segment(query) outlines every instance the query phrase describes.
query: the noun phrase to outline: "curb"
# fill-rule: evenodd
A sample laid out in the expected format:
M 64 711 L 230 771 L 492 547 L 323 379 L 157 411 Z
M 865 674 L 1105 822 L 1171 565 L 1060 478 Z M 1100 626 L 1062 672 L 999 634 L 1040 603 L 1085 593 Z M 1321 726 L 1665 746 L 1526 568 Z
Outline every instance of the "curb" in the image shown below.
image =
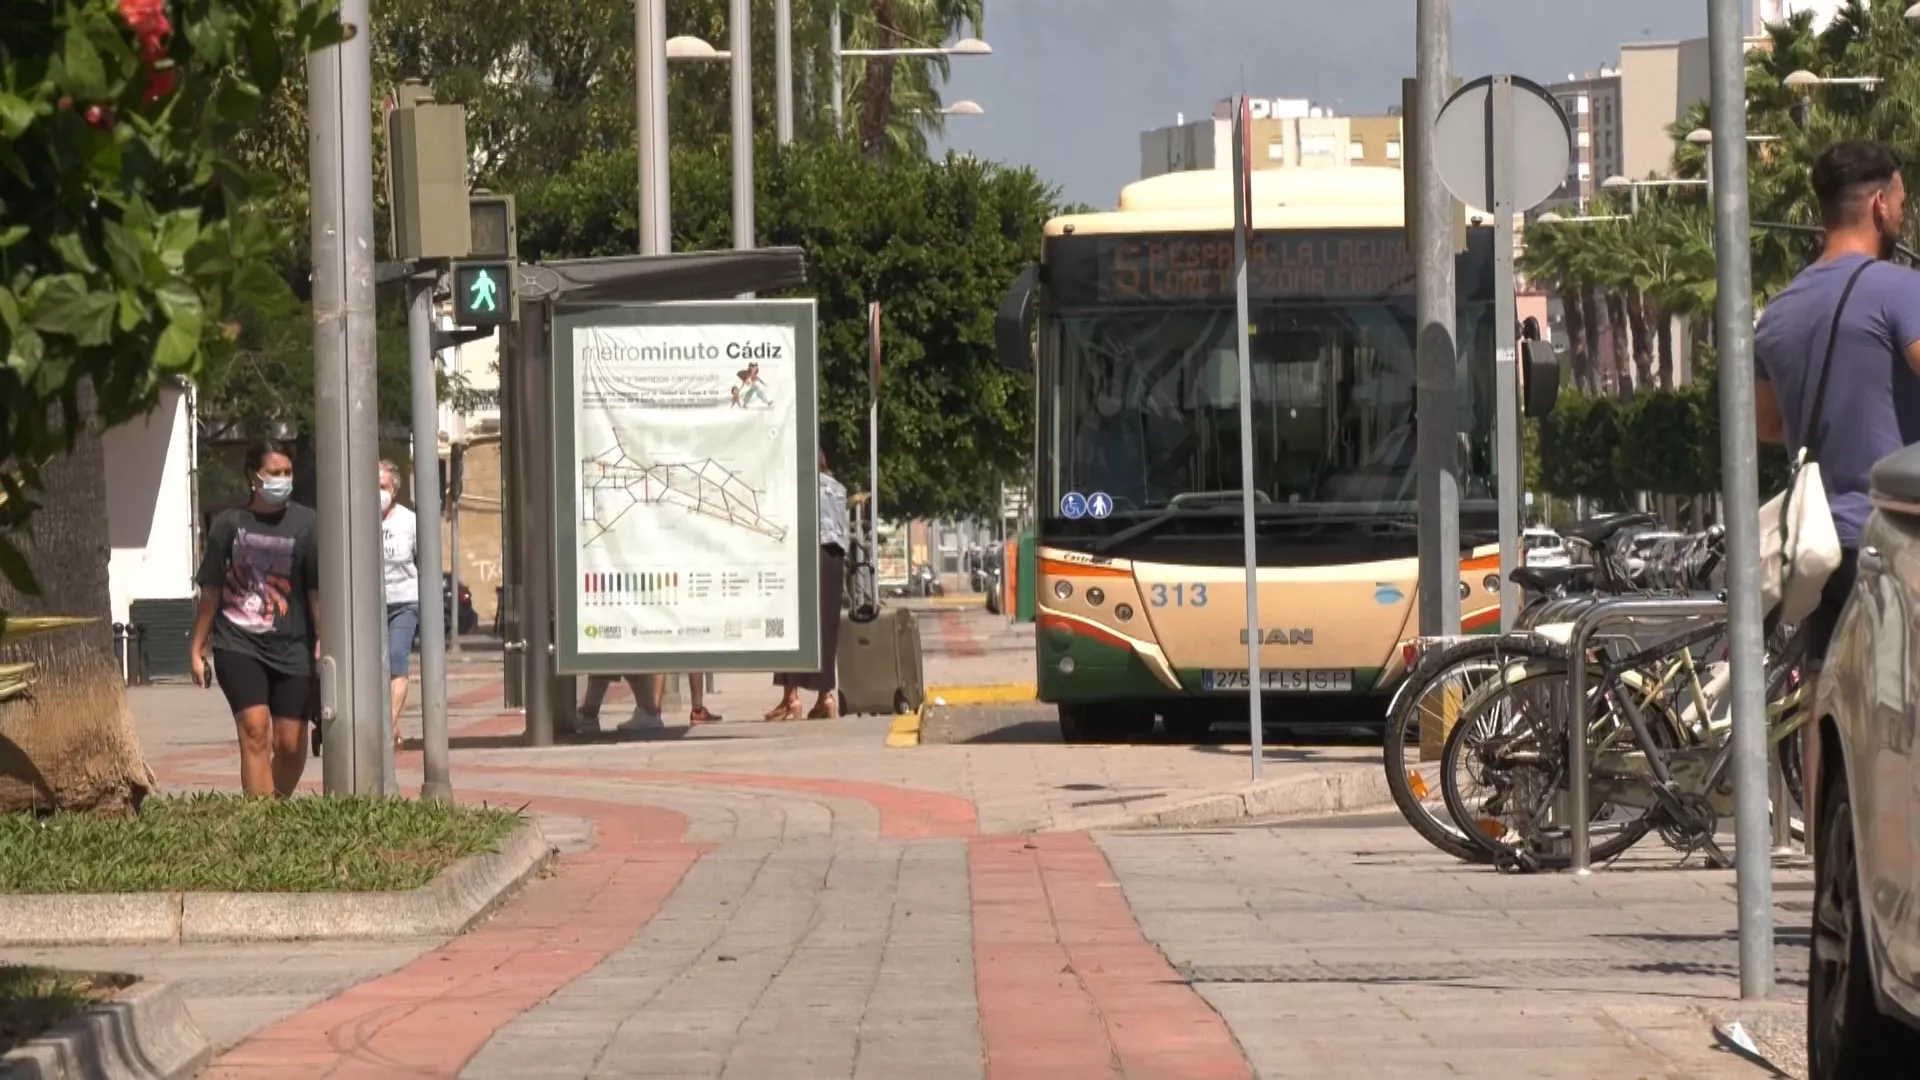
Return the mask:
M 1375 810 L 1394 805 L 1383 769 L 1376 766 L 1350 766 L 1331 771 L 1281 777 L 1182 801 L 1143 812 L 1129 812 L 1092 819 L 1071 826 L 1076 829 L 1185 828 L 1224 824 L 1254 818 L 1285 819 L 1319 817 Z
M 535 823 L 529 820 L 511 834 L 497 851 L 462 859 L 421 889 L 386 893 L 246 893 L 0 894 L 0 946 L 52 946 L 320 940 L 362 940 L 456 936 L 494 910 L 547 864 L 554 851 Z
M 918 712 L 894 716 L 884 744 L 889 748 L 912 748 L 920 745 L 924 708 Z
M 932 687 L 926 690 L 926 700 L 934 705 L 955 706 L 1019 703 L 1037 701 L 1037 689 L 1035 683 L 1029 683 Z
M 213 1047 L 187 1011 L 184 996 L 173 983 L 141 981 L 109 1000 L 92 1006 L 0 1057 L 0 1080 L 186 1080 L 198 1074 L 212 1060 Z

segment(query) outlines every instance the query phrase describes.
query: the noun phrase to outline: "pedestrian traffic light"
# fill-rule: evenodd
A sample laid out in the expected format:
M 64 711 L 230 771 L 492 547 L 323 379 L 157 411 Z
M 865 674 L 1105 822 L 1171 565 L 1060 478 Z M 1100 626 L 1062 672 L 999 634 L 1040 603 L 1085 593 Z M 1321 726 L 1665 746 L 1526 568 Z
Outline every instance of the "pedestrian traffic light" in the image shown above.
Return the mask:
M 512 263 L 501 261 L 457 262 L 452 266 L 452 287 L 455 324 L 464 327 L 497 326 L 513 322 Z

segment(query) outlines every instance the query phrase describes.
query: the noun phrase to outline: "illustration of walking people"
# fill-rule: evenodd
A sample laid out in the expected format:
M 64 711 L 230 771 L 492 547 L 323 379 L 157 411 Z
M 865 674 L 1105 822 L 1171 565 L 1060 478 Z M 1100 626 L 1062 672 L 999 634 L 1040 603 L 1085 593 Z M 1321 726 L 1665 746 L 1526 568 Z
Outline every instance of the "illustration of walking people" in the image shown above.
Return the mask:
M 750 362 L 746 368 L 736 373 L 739 383 L 732 389 L 734 407 L 746 407 L 757 399 L 765 407 L 772 407 L 773 402 L 765 383 L 760 378 L 759 367 L 757 363 Z

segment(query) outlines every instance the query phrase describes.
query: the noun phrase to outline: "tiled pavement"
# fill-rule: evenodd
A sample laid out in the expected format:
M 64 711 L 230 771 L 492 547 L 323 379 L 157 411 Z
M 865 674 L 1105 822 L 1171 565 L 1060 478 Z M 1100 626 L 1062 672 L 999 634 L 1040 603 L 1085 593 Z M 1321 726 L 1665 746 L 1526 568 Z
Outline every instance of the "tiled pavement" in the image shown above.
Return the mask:
M 879 721 L 768 725 L 731 720 L 712 729 L 535 752 L 464 737 L 453 766 L 462 796 L 527 804 L 565 844 L 560 864 L 482 928 L 450 942 L 38 951 L 31 958 L 182 978 L 194 1015 L 225 1052 L 209 1075 L 231 1078 L 697 1076 L 758 1078 L 1541 1076 L 1759 1076 L 1762 1072 L 1711 1052 L 1690 1003 L 1729 998 L 1730 879 L 1703 871 L 1613 870 L 1583 884 L 1556 877 L 1507 878 L 1451 865 L 1395 824 L 1091 835 L 1073 828 L 1076 803 L 1150 785 L 1191 791 L 1239 779 L 1245 757 L 1181 747 L 945 746 L 886 752 Z M 230 727 L 214 694 L 157 687 L 135 693 L 135 710 L 156 766 L 176 783 L 231 783 Z M 453 686 L 455 731 L 505 733 L 492 687 L 480 672 Z M 1324 768 L 1307 755 L 1274 768 Z M 413 751 L 401 760 L 403 779 L 419 768 Z

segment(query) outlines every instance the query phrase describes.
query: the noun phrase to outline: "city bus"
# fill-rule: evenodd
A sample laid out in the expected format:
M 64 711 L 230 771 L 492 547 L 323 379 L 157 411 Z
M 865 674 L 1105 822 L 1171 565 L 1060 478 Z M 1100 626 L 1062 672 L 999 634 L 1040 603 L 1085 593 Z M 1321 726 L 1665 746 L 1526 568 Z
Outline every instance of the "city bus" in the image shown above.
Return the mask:
M 1209 170 L 1166 174 L 1127 185 L 1114 211 L 1061 216 L 1046 224 L 1040 261 L 1019 275 L 995 320 L 1002 365 L 1034 374 L 1037 697 L 1056 706 L 1067 742 L 1137 738 L 1162 721 L 1172 737 L 1200 739 L 1218 722 L 1246 723 L 1248 683 L 1231 171 Z M 1255 170 L 1248 260 L 1263 713 L 1268 723 L 1293 725 L 1355 710 L 1317 708 L 1320 703 L 1383 699 L 1404 669 L 1402 643 L 1418 632 L 1414 410 L 1415 270 L 1406 233 L 1400 169 L 1360 167 Z M 1499 598 L 1493 332 L 1493 229 L 1474 217 L 1456 259 L 1456 413 L 1461 545 L 1460 597 L 1464 631 L 1497 630 Z

